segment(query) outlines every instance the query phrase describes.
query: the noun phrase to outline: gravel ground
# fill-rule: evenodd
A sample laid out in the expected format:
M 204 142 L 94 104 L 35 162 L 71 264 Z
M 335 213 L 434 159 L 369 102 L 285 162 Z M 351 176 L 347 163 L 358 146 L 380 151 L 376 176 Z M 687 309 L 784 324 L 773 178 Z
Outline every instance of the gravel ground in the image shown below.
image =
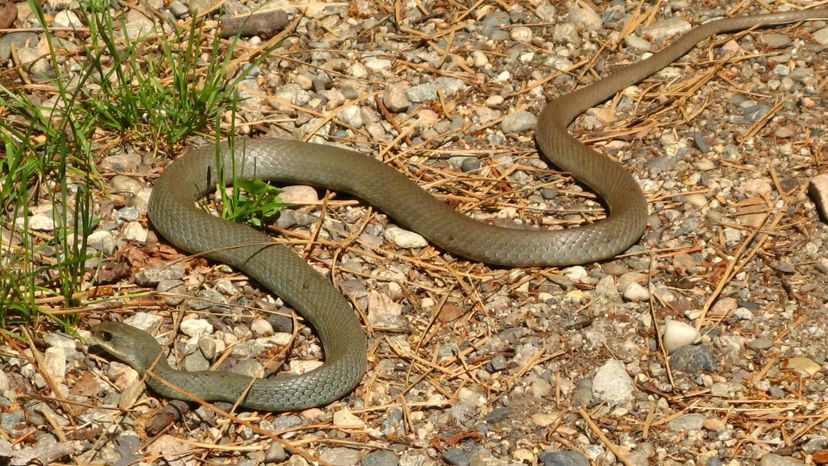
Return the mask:
M 574 132 L 633 171 L 647 194 L 651 211 L 645 237 L 614 261 L 566 268 L 496 269 L 445 254 L 356 200 L 304 187 L 289 187 L 284 195 L 295 204 L 271 227 L 338 285 L 364 317 L 371 334 L 368 374 L 352 395 L 328 406 L 296 413 L 241 412 L 231 418 L 207 408 L 155 398 L 131 369 L 86 350 L 86 345 L 56 332 L 43 334 L 41 351 L 8 344 L 0 348 L 0 456 L 105 464 L 265 464 L 402 465 L 621 464 L 790 465 L 828 463 L 828 367 L 825 340 L 828 329 L 828 228 L 817 215 L 818 175 L 826 172 L 826 148 L 828 22 L 810 22 L 789 27 L 716 37 L 653 77 L 579 118 Z M 751 13 L 733 2 L 734 11 L 701 1 L 590 3 L 413 1 L 392 3 L 357 2 L 312 5 L 279 49 L 243 83 L 240 133 L 304 139 L 358 149 L 388 162 L 463 212 L 496 224 L 556 228 L 592 221 L 605 215 L 595 197 L 538 158 L 533 140 L 534 118 L 547 99 L 607 75 L 653 51 L 696 24 L 726 14 Z M 157 293 L 87 308 L 79 328 L 115 317 L 149 330 L 172 347 L 170 361 L 191 371 L 215 366 L 252 375 L 273 374 L 289 350 L 288 370 L 303 370 L 317 366 L 323 351 L 308 328 L 292 329 L 284 304 L 223 265 L 184 257 L 149 230 L 144 212 L 152 182 L 170 159 L 137 157 L 132 147 L 101 155 L 99 169 L 109 184 L 97 207 L 105 219 L 89 241 L 115 273 L 108 288 L 117 295 L 157 289 Z M 47 0 L 46 7 L 55 26 L 72 25 L 74 2 Z M 0 59 L 13 41 L 19 50 L 37 49 L 38 33 L 18 32 L 0 38 Z M 210 5 L 197 1 L 149 6 L 174 19 Z M 134 10 L 127 15 L 127 27 L 150 32 L 158 23 Z M 232 15 L 259 6 L 229 2 L 224 6 Z M 26 4 L 19 4 L 18 26 L 29 27 Z M 253 36 L 242 44 L 254 48 L 263 40 Z M 782 2 L 768 1 L 771 10 L 783 9 Z

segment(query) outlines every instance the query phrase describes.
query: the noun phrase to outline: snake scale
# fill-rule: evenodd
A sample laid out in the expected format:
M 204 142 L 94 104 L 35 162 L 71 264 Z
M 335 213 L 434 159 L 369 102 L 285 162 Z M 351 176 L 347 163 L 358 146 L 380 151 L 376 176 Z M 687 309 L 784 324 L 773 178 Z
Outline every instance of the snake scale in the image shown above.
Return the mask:
M 828 17 L 828 8 L 719 19 L 696 27 L 660 51 L 605 78 L 548 102 L 537 119 L 536 140 L 544 156 L 602 197 L 610 212 L 606 219 L 577 228 L 549 231 L 533 231 L 497 227 L 474 220 L 452 209 L 400 173 L 369 156 L 332 146 L 273 139 L 253 139 L 237 141 L 233 150 L 224 145 L 218 148 L 223 155 L 224 173 L 242 173 L 241 178 L 257 178 L 287 183 L 309 184 L 352 194 L 378 207 L 403 226 L 421 234 L 445 251 L 477 261 L 504 266 L 572 265 L 610 258 L 632 245 L 643 234 L 647 212 L 646 198 L 635 179 L 619 164 L 584 145 L 567 133 L 567 126 L 582 112 L 600 103 L 626 87 L 636 83 L 684 55 L 699 42 L 715 34 L 751 28 Z M 105 322 L 91 328 L 93 337 L 104 350 L 143 373 L 150 367 L 156 377 L 148 377 L 149 385 L 160 395 L 181 399 L 224 400 L 252 409 L 274 411 L 297 410 L 329 403 L 349 393 L 360 382 L 366 367 L 367 339 L 352 308 L 336 288 L 287 247 L 276 244 L 268 235 L 243 225 L 218 219 L 197 208 L 194 202 L 215 188 L 216 146 L 210 145 L 194 149 L 167 167 L 152 191 L 148 215 L 158 232 L 176 247 L 232 266 L 252 277 L 293 307 L 315 328 L 325 350 L 326 363 L 305 374 L 258 379 L 222 372 L 181 372 L 169 367 L 159 345 L 149 334 L 119 322 Z

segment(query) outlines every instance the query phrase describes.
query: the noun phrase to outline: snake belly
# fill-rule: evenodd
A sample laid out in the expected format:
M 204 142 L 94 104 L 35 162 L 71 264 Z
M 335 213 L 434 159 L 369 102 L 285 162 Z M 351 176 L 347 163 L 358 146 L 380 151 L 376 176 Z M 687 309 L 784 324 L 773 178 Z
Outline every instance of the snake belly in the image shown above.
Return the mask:
M 580 113 L 663 68 L 711 35 L 754 27 L 828 17 L 828 8 L 729 18 L 706 23 L 688 32 L 660 51 L 601 80 L 550 101 L 540 113 L 535 136 L 541 151 L 550 161 L 596 192 L 606 202 L 608 218 L 584 226 L 554 231 L 521 230 L 487 225 L 457 212 L 396 171 L 367 155 L 332 146 L 273 139 L 237 140 L 234 147 L 210 145 L 193 149 L 166 168 L 152 191 L 148 215 L 158 232 L 176 247 L 230 265 L 254 279 L 298 311 L 315 329 L 325 351 L 325 364 L 303 375 L 258 379 L 218 372 L 181 372 L 169 368 L 152 336 L 122 324 L 106 322 L 91 330 L 104 349 L 143 373 L 152 366 L 153 373 L 168 383 L 149 378 L 150 386 L 162 395 L 182 399 L 225 400 L 251 409 L 275 411 L 296 410 L 326 404 L 351 392 L 360 381 L 366 368 L 367 339 L 353 310 L 334 285 L 286 247 L 275 243 L 269 236 L 250 227 L 218 219 L 197 208 L 194 202 L 215 188 L 217 152 L 221 154 L 224 174 L 234 173 L 240 180 L 254 178 L 285 183 L 307 184 L 353 194 L 387 213 L 400 225 L 420 233 L 440 248 L 468 259 L 503 266 L 536 266 L 581 264 L 611 258 L 637 241 L 644 231 L 647 214 L 646 199 L 635 178 L 619 164 L 589 148 L 568 134 L 567 127 Z

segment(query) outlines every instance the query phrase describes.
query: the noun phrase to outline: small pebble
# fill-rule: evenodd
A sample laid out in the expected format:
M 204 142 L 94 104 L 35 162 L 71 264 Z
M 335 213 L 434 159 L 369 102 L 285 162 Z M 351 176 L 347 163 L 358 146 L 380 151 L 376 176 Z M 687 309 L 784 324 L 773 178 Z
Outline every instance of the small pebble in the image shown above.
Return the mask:
M 401 248 L 421 248 L 428 245 L 428 241 L 422 236 L 417 233 L 391 225 L 385 229 L 385 231 L 383 235 L 386 240 Z
M 684 322 L 673 320 L 665 321 L 662 339 L 665 349 L 668 353 L 672 353 L 683 347 L 694 343 L 699 336 L 699 334 L 696 328 Z
M 671 369 L 683 372 L 693 374 L 705 372 L 713 372 L 718 368 L 718 364 L 706 346 L 702 345 L 690 345 L 679 348 L 669 358 Z
M 675 432 L 681 432 L 701 430 L 704 424 L 705 419 L 706 419 L 704 415 L 695 413 L 690 413 L 678 417 L 670 421 L 668 425 L 671 430 Z
M 536 128 L 537 122 L 537 118 L 533 113 L 526 111 L 518 111 L 505 116 L 501 123 L 501 127 L 504 133 L 517 133 Z
M 213 332 L 213 327 L 207 320 L 199 319 L 188 319 L 182 321 L 180 324 L 180 328 L 181 332 L 190 337 L 195 338 L 200 338 Z
M 541 454 L 539 459 L 542 461 L 543 466 L 589 466 L 590 462 L 582 453 L 574 451 L 548 451 Z
M 633 381 L 622 362 L 614 359 L 610 359 L 598 370 L 592 380 L 593 389 L 593 393 L 596 398 L 614 404 L 619 404 L 627 402 L 632 398 L 633 386 Z
M 333 418 L 333 422 L 334 426 L 345 429 L 361 429 L 365 428 L 365 424 L 363 420 L 346 409 L 344 408 L 334 413 Z
M 623 296 L 625 300 L 633 302 L 641 302 L 649 300 L 650 294 L 648 290 L 643 286 L 636 282 L 632 282 L 627 285 L 623 292 Z

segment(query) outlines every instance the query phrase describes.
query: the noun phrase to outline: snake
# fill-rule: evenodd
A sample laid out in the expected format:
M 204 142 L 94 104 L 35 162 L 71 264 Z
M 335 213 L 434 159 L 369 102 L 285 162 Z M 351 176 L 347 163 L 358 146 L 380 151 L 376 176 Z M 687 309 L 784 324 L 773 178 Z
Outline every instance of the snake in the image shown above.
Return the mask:
M 157 231 L 175 247 L 231 266 L 249 276 L 290 305 L 314 328 L 324 350 L 325 363 L 305 374 L 279 374 L 265 379 L 221 371 L 177 371 L 168 364 L 161 347 L 149 333 L 117 321 L 105 321 L 90 328 L 93 340 L 108 354 L 147 375 L 147 384 L 159 395 L 182 400 L 226 401 L 251 410 L 290 411 L 326 405 L 350 393 L 360 383 L 367 366 L 367 338 L 356 313 L 336 287 L 288 247 L 276 243 L 270 236 L 249 226 L 217 218 L 195 205 L 197 201 L 215 189 L 217 173 L 232 173 L 235 179 L 254 179 L 315 186 L 353 195 L 384 211 L 400 225 L 418 233 L 443 250 L 471 260 L 504 267 L 563 266 L 606 260 L 626 250 L 643 236 L 648 212 L 646 197 L 636 180 L 621 164 L 593 150 L 568 133 L 568 127 L 578 115 L 667 66 L 712 35 L 746 29 L 828 17 L 828 8 L 722 18 L 697 26 L 652 55 L 591 84 L 548 101 L 537 118 L 535 138 L 541 153 L 559 168 L 596 193 L 606 205 L 606 218 L 574 228 L 544 230 L 501 227 L 479 221 L 448 206 L 403 174 L 370 156 L 336 146 L 278 139 L 252 138 L 195 147 L 166 167 L 155 183 L 148 205 L 148 217 Z

